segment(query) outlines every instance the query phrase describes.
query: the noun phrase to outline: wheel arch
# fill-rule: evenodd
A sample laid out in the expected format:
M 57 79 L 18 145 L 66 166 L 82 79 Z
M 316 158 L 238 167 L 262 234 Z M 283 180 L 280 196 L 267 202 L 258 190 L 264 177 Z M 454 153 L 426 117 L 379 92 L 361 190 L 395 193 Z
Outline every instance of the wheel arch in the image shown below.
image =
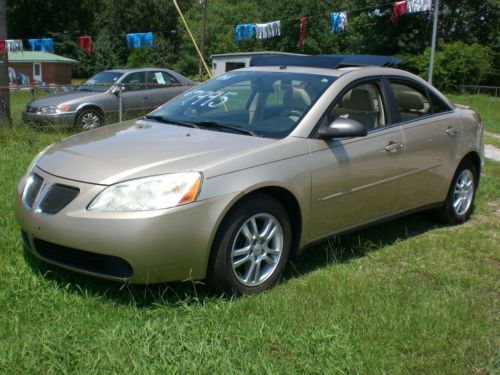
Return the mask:
M 303 226 L 302 217 L 302 212 L 298 200 L 292 192 L 285 188 L 280 186 L 266 186 L 256 188 L 238 196 L 227 208 L 219 222 L 211 240 L 210 251 L 207 261 L 207 273 L 215 253 L 213 246 L 220 234 L 220 229 L 223 225 L 224 221 L 231 212 L 242 202 L 252 198 L 252 196 L 259 194 L 263 194 L 271 197 L 280 203 L 285 210 L 289 218 L 291 227 L 292 242 L 291 255 L 296 255 L 299 253 L 302 236 L 302 230 Z
M 479 184 L 481 172 L 481 166 L 482 164 L 480 155 L 475 151 L 470 151 L 461 159 L 459 165 L 465 160 L 469 160 L 474 166 L 476 171 L 477 176 L 475 177 L 477 178 L 476 183 L 476 188 Z

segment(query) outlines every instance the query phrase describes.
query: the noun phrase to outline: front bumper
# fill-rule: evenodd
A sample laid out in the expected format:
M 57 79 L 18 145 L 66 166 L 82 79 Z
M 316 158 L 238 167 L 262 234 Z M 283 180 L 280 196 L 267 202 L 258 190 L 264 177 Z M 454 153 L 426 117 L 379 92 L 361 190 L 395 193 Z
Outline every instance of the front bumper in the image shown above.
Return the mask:
M 61 184 L 75 187 L 80 190 L 79 195 L 57 214 L 49 215 L 39 212 L 36 199 L 31 209 L 21 200 L 26 178 L 20 180 L 15 207 L 17 221 L 22 228 L 25 247 L 40 259 L 74 271 L 108 279 L 144 284 L 190 279 L 204 279 L 212 242 L 221 219 L 237 195 L 235 194 L 221 196 L 170 209 L 140 212 L 91 212 L 86 210 L 86 206 L 105 187 L 57 178 L 37 168 L 35 173 L 41 177 L 46 185 Z M 87 251 L 93 257 L 97 254 L 96 262 L 116 257 L 130 265 L 132 273 L 127 274 L 108 270 L 101 272 L 99 267 L 87 267 L 84 262 L 76 265 L 53 257 L 47 257 L 46 252 L 38 251 L 37 246 L 46 242 L 62 251 L 69 251 L 76 249 L 83 253 L 84 258 Z
M 76 116 L 76 112 L 58 113 L 51 114 L 47 114 L 39 112 L 27 112 L 25 108 L 22 113 L 23 122 L 28 123 L 34 124 L 38 126 L 45 127 L 72 127 L 74 124 Z

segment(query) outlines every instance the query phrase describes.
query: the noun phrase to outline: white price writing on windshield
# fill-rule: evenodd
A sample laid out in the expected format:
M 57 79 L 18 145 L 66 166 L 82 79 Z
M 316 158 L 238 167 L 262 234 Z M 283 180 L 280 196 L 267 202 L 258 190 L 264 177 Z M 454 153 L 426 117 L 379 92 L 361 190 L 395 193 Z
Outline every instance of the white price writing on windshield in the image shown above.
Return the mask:
M 196 105 L 200 107 L 207 106 L 211 108 L 215 108 L 220 106 L 229 101 L 231 96 L 236 96 L 239 94 L 237 92 L 227 91 L 226 92 L 217 90 L 218 91 L 209 91 L 197 90 L 195 91 L 184 95 L 186 96 L 189 95 L 190 97 L 182 101 L 181 105 Z

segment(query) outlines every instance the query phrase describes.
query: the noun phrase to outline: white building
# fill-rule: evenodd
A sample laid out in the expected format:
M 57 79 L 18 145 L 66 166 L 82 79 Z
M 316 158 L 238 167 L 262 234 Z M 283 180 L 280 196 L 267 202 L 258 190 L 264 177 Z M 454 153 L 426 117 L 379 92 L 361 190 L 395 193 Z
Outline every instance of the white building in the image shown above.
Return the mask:
M 303 56 L 302 54 L 290 53 L 285 52 L 267 51 L 261 52 L 248 52 L 236 53 L 220 54 L 212 55 L 212 76 L 214 77 L 219 76 L 229 71 L 236 69 L 242 68 L 249 67 L 252 56 L 257 55 L 288 55 Z

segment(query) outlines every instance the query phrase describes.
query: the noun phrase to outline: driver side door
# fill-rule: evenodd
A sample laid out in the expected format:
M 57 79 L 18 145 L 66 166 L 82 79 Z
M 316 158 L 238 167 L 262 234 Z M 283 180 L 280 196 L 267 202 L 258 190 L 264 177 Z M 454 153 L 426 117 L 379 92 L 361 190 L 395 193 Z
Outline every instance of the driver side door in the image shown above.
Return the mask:
M 327 126 L 336 118 L 340 117 L 355 120 L 363 124 L 368 130 L 368 136 L 344 139 L 310 139 L 312 186 L 312 200 L 311 239 L 316 239 L 372 221 L 392 213 L 398 189 L 402 167 L 401 160 L 404 139 L 400 127 L 392 123 L 391 112 L 388 108 L 388 103 L 381 81 L 375 79 L 358 83 L 346 88 L 336 99 L 324 116 L 320 126 Z
M 143 71 L 139 72 L 132 72 L 125 76 L 120 83 L 123 87 L 122 98 L 123 102 L 123 117 L 126 119 L 136 118 L 145 114 L 150 106 L 152 99 L 147 89 L 146 82 L 146 73 Z

